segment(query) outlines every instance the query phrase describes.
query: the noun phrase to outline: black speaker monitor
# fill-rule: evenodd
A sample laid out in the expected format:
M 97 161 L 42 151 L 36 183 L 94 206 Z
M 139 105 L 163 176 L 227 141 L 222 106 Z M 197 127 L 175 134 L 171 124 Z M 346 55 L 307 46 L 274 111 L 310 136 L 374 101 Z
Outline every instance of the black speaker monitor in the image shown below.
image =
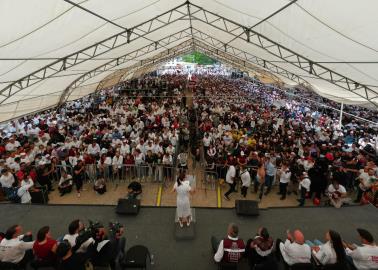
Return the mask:
M 140 200 L 136 199 L 119 199 L 116 208 L 116 212 L 117 214 L 130 215 L 136 215 L 139 213 L 140 205 Z
M 236 212 L 238 215 L 253 216 L 258 216 L 259 214 L 258 203 L 257 201 L 249 200 L 236 200 L 235 202 L 235 206 Z

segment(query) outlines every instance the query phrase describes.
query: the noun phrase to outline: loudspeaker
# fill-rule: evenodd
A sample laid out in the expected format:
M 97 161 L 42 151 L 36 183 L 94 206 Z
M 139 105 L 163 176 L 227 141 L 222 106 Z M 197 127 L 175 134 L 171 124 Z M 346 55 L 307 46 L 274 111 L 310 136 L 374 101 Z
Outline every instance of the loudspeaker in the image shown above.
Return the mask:
M 254 216 L 258 216 L 259 214 L 258 203 L 257 201 L 249 200 L 235 200 L 235 205 L 236 213 L 239 215 Z
M 136 215 L 139 213 L 140 205 L 140 200 L 136 199 L 119 199 L 118 202 L 118 204 L 116 208 L 116 212 L 117 214 L 132 215 Z
M 48 190 L 44 188 L 42 188 L 37 191 L 34 191 L 30 192 L 31 198 L 31 203 L 42 204 L 47 204 L 49 200 L 48 195 Z

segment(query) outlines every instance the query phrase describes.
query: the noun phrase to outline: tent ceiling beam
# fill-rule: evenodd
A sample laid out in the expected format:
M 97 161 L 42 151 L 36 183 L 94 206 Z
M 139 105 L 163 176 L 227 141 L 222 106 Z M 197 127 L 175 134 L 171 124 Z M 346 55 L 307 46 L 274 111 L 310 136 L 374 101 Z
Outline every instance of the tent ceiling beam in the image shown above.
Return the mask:
M 224 47 L 227 46 L 227 53 L 241 59 L 245 63 L 250 63 L 265 69 L 271 72 L 285 77 L 299 84 L 305 85 L 309 86 L 310 84 L 305 80 L 299 76 L 280 67 L 276 65 L 270 61 L 260 58 L 247 52 L 237 48 L 229 45 L 203 32 L 196 29 L 194 33 L 195 38 L 200 41 L 196 42 L 206 42 L 207 44 L 216 48 L 216 54 L 226 54 L 223 50 Z
M 145 46 L 124 55 L 118 57 L 84 74 L 71 83 L 64 91 L 58 105 L 62 104 L 68 97 L 74 88 L 78 87 L 84 82 L 102 73 L 129 61 L 135 60 L 140 57 L 161 48 L 168 46 L 170 43 L 187 38 L 191 37 L 190 29 L 188 28 L 183 30 L 165 37 L 157 41 L 151 43 Z M 171 49 L 167 49 L 168 52 Z M 141 60 L 142 63 L 145 60 Z
M 151 19 L 137 25 L 83 49 L 59 59 L 29 74 L 0 90 L 0 104 L 3 104 L 8 98 L 24 89 L 42 81 L 56 74 L 86 61 L 93 59 L 114 49 L 128 44 L 136 40 L 147 36 L 147 35 L 175 22 L 188 17 L 187 9 L 184 3 Z
M 96 13 L 80 5 L 69 0 L 62 0 L 84 11 L 101 19 L 111 24 L 124 30 L 126 30 L 128 29 L 124 27 Z
M 252 29 L 249 29 L 250 33 L 249 37 L 243 34 L 248 27 L 240 24 L 203 8 L 192 3 L 191 6 L 195 7 L 195 12 L 191 12 L 191 19 L 202 22 L 215 28 L 231 35 L 235 38 L 243 40 L 253 45 L 265 50 L 271 54 L 285 61 L 310 74 L 314 75 L 320 79 L 324 80 L 338 86 L 343 89 L 361 97 L 368 101 L 376 107 L 378 107 L 378 104 L 372 101 L 374 99 L 378 97 L 378 92 L 365 85 L 338 73 L 293 51 L 270 39 Z M 356 90 L 363 90 L 364 95 L 359 92 Z
M 252 26 L 244 29 L 244 33 L 246 34 L 248 40 L 249 40 L 251 31 L 250 30 L 256 27 L 262 23 L 268 20 L 274 16 L 278 14 L 296 2 L 298 1 L 296 0 L 292 0 L 292 1 L 288 3 L 268 16 L 258 22 Z M 238 38 L 236 37 L 232 37 L 234 38 L 227 42 L 227 44 L 228 44 Z M 244 34 L 242 33 L 241 33 L 237 36 L 239 37 Z

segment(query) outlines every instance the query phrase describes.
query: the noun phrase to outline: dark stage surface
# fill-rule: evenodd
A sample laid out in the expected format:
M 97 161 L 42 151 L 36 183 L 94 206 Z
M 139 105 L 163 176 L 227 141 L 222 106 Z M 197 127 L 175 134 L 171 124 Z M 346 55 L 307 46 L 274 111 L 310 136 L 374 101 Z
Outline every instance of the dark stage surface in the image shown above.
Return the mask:
M 154 262 L 153 269 L 162 269 L 166 270 L 175 269 L 217 269 L 212 259 L 210 244 L 210 236 L 214 235 L 220 238 L 225 236 L 228 223 L 233 222 L 238 223 L 241 237 L 246 240 L 254 235 L 260 225 L 267 227 L 273 237 L 284 238 L 286 229 L 294 229 L 299 228 L 304 232 L 306 239 L 322 238 L 327 229 L 333 229 L 339 232 L 345 240 L 358 243 L 358 238 L 355 229 L 361 227 L 370 231 L 377 240 L 378 238 L 378 210 L 372 206 L 335 208 L 277 208 L 265 210 L 260 210 L 260 217 L 241 217 L 236 215 L 234 209 L 216 209 L 196 208 L 195 239 L 177 241 L 174 234 L 175 230 L 174 224 L 175 208 L 142 208 L 138 216 L 118 216 L 114 211 L 114 206 L 83 206 L 77 205 L 73 206 L 0 204 L 0 231 L 4 231 L 9 226 L 13 224 L 21 224 L 25 230 L 31 230 L 35 236 L 37 231 L 43 225 L 50 225 L 52 229 L 52 235 L 56 238 L 66 233 L 69 222 L 78 218 L 87 223 L 88 219 L 102 222 L 106 224 L 110 221 L 119 221 L 126 226 L 127 248 L 136 244 L 142 244 L 148 247 L 154 256 Z

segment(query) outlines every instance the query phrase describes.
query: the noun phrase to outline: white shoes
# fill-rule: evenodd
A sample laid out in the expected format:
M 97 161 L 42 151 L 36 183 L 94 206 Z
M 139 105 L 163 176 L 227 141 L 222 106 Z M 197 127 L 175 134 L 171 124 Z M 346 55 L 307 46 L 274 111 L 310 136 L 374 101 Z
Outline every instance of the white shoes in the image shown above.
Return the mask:
M 191 218 L 188 218 L 187 225 L 187 227 L 189 227 L 191 222 Z
M 181 228 L 183 228 L 183 224 L 180 220 L 179 223 L 179 224 Z

